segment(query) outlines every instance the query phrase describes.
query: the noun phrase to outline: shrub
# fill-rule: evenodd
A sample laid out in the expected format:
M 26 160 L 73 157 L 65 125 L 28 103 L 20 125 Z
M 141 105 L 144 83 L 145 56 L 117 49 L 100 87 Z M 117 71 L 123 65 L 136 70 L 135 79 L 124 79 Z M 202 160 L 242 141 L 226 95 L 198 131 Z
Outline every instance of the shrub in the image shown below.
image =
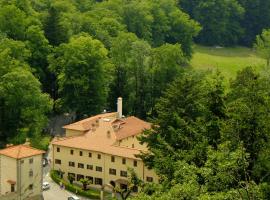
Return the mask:
M 99 191 L 91 190 L 85 190 L 87 191 L 82 190 L 82 188 L 78 186 L 70 184 L 70 183 L 64 180 L 59 177 L 59 172 L 56 170 L 52 170 L 50 173 L 52 179 L 58 184 L 61 182 L 65 187 L 65 189 L 73 193 L 75 193 L 81 196 L 87 197 L 93 199 L 99 199 Z

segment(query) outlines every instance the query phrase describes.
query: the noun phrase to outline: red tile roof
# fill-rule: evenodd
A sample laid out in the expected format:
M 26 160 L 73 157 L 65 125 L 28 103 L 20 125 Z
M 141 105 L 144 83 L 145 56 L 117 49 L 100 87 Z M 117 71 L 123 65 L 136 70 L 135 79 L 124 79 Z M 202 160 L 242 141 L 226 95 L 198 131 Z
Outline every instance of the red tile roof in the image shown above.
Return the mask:
M 67 137 L 55 139 L 52 143 L 54 145 L 64 146 L 66 147 L 82 149 L 100 152 L 109 154 L 137 159 L 135 156 L 141 152 L 141 149 L 129 148 L 121 146 L 116 145 L 117 141 L 128 137 L 133 136 L 140 134 L 143 130 L 151 128 L 151 124 L 132 116 L 130 117 L 119 119 L 116 118 L 116 113 L 111 113 L 106 115 L 98 115 L 75 123 L 64 127 L 68 129 L 72 128 L 74 130 L 81 130 L 82 124 L 90 129 L 84 133 L 86 134 L 77 136 Z M 93 121 L 93 118 L 95 123 L 97 123 L 96 121 L 98 118 L 98 125 L 91 129 Z M 76 129 L 78 124 L 80 125 L 79 129 Z M 76 124 L 76 126 L 73 125 Z
M 102 118 L 111 117 L 115 117 L 117 113 L 115 112 L 113 113 L 106 113 L 97 115 L 80 121 L 67 125 L 62 128 L 67 129 L 82 131 L 89 131 L 91 128 L 93 123 L 94 125 L 98 119 Z
M 45 153 L 45 152 L 31 147 L 26 145 L 17 145 L 15 146 L 11 146 L 4 149 L 0 150 L 0 155 L 3 155 L 17 159 L 26 158 L 24 157 L 29 157 L 42 154 Z
M 143 130 L 149 129 L 151 128 L 151 124 L 133 116 L 123 119 L 124 123 L 120 124 L 119 128 L 115 131 L 117 141 L 131 136 L 135 136 L 141 133 L 142 133 Z

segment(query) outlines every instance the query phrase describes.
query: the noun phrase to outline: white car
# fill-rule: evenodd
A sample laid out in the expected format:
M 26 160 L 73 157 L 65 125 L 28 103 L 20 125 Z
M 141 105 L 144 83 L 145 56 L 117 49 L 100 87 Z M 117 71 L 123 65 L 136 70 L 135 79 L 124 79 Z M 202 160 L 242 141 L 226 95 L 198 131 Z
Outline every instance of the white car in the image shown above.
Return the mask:
M 67 200 L 81 200 L 76 196 L 72 196 L 67 198 L 69 199 Z
M 50 184 L 47 182 L 43 182 L 42 187 L 43 190 L 47 190 L 50 189 Z

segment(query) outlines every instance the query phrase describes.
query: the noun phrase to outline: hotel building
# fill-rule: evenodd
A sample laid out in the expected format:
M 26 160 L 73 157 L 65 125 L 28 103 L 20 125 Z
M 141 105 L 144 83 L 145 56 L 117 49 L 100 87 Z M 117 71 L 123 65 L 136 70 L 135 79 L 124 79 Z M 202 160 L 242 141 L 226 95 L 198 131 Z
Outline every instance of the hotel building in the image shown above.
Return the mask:
M 63 178 L 67 180 L 69 174 L 73 174 L 76 182 L 83 178 L 88 178 L 92 182 L 91 187 L 99 187 L 105 184 L 117 185 L 123 188 L 127 187 L 128 168 L 132 168 L 141 180 L 148 182 L 158 182 L 158 177 L 153 170 L 148 169 L 140 158 L 136 157 L 139 153 L 148 151 L 146 145 L 140 144 L 137 138 L 145 129 L 150 129 L 152 125 L 133 116 L 129 117 L 122 117 L 122 99 L 118 97 L 118 111 L 114 113 L 106 113 L 94 116 L 63 127 L 66 133 L 65 137 L 55 139 L 52 144 L 53 148 L 53 169 L 64 172 Z

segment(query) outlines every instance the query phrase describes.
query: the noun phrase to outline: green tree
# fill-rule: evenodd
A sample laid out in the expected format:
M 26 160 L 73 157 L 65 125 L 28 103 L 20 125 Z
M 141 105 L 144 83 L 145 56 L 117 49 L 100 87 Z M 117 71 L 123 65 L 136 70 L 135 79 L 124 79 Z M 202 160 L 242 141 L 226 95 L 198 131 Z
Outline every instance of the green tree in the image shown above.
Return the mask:
M 242 141 L 247 153 L 250 155 L 248 170 L 249 170 L 249 174 L 255 182 L 260 182 L 260 177 L 265 173 L 266 177 L 263 178 L 269 180 L 268 170 L 269 165 L 267 153 L 269 150 L 268 142 L 270 137 L 269 132 L 270 127 L 268 123 L 269 119 L 268 111 L 270 106 L 269 101 L 269 81 L 253 69 L 250 67 L 239 72 L 236 79 L 231 84 L 231 91 L 228 95 L 228 106 L 229 119 L 227 120 L 223 130 L 223 136 L 229 140 L 235 145 Z
M 107 51 L 101 42 L 92 38 L 88 34 L 84 34 L 71 38 L 70 43 L 61 44 L 49 58 L 50 66 L 51 70 L 57 75 L 57 81 L 59 88 L 59 92 L 60 98 L 58 103 L 66 110 L 76 112 L 78 118 L 82 118 L 85 114 L 90 115 L 96 114 L 101 112 L 105 106 L 109 75 L 108 72 L 110 70 L 107 55 Z
M 152 49 L 151 59 L 150 64 L 150 89 L 151 93 L 150 108 L 148 112 L 152 113 L 152 115 L 154 111 L 154 107 L 157 101 L 162 95 L 163 93 L 166 89 L 169 83 L 172 83 L 176 77 L 178 77 L 179 73 L 183 70 L 182 66 L 186 63 L 187 60 L 183 53 L 181 49 L 181 45 L 177 44 L 173 45 L 169 44 L 165 44 L 157 48 Z
M 73 183 L 75 179 L 75 175 L 73 174 L 68 174 L 68 179 L 71 185 L 72 183 L 73 185 Z
M 141 186 L 142 182 L 138 177 L 134 170 L 130 168 L 128 170 L 128 175 L 127 188 L 125 189 L 121 189 L 118 185 L 114 187 L 114 191 L 118 194 L 119 194 L 122 200 L 124 200 L 128 199 L 131 193 L 136 189 L 138 190 L 138 187 Z
M 33 137 L 39 135 L 41 131 L 45 126 L 47 122 L 47 114 L 50 112 L 52 103 L 48 95 L 42 93 L 40 88 L 40 84 L 36 78 L 27 70 L 20 68 L 15 68 L 1 76 L 0 85 L 0 108 L 1 112 L 0 123 L 0 132 L 1 137 L 4 141 L 8 140 L 8 141 L 16 144 L 24 142 L 26 137 Z
M 80 183 L 81 182 L 83 186 L 83 190 L 85 190 L 86 192 L 87 188 L 87 187 L 90 183 L 90 181 L 88 179 L 84 178 L 85 179 L 80 179 Z
M 4 33 L 9 37 L 16 40 L 22 40 L 25 38 L 25 34 L 27 23 L 26 18 L 26 14 L 14 5 L 5 5 L 7 6 L 2 6 L 0 9 L 0 31 Z
M 237 45 L 243 33 L 243 30 L 240 24 L 240 20 L 244 17 L 244 10 L 242 6 L 235 0 L 229 0 L 225 1 L 221 0 L 207 0 L 205 1 L 200 1 L 196 7 L 194 11 L 194 18 L 200 22 L 203 27 L 202 31 L 199 35 L 198 40 L 201 43 L 208 45 L 220 45 L 224 46 L 231 45 Z
M 260 56 L 266 60 L 266 63 L 268 67 L 270 64 L 270 29 L 266 30 L 267 29 L 264 29 L 261 35 L 257 35 L 255 45 L 254 43 L 254 47 Z

